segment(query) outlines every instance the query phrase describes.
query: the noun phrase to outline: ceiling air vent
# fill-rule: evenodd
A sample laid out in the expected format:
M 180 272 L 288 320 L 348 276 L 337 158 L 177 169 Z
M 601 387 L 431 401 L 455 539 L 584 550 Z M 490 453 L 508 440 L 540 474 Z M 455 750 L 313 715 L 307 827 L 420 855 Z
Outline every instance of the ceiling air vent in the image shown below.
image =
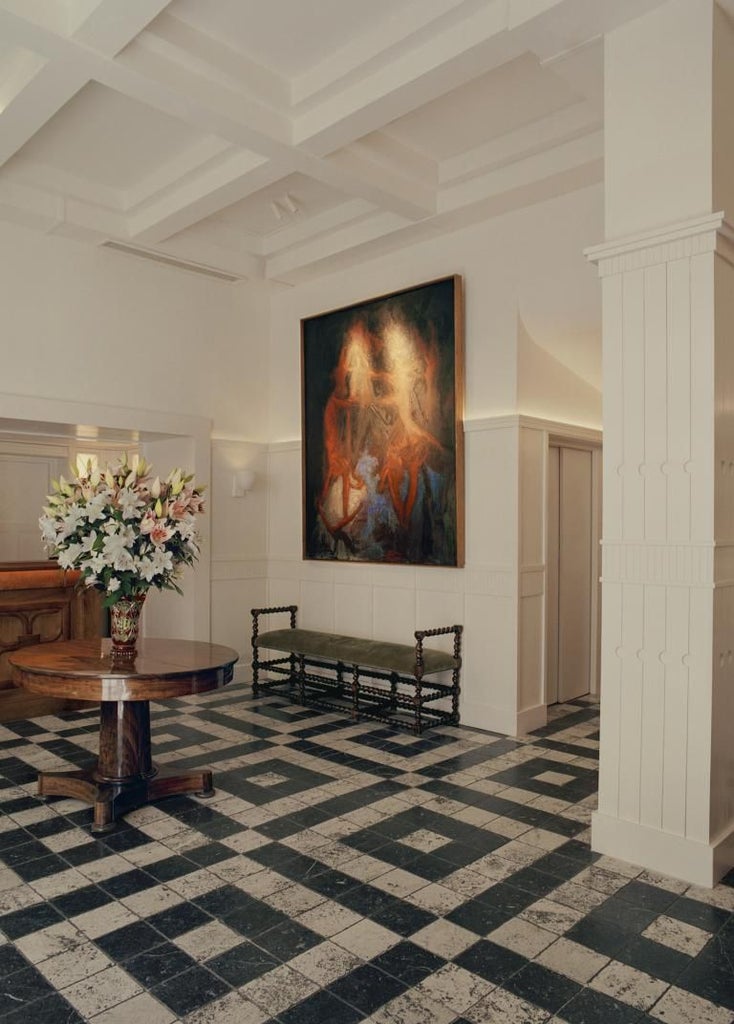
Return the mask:
M 240 276 L 200 264 L 160 253 L 111 240 L 103 241 L 102 246 L 122 253 L 166 265 L 183 270 L 229 282 L 235 282 L 242 279 Z

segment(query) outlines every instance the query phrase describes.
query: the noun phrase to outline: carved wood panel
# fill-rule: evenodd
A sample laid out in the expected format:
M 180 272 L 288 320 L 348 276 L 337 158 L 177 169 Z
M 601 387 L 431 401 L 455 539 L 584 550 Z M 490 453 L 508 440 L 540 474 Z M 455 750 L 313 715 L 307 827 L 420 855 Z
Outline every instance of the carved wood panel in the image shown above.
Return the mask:
M 28 694 L 14 685 L 8 659 L 12 652 L 30 645 L 68 639 L 88 639 L 100 635 L 100 598 L 94 591 L 77 591 L 74 586 L 76 574 L 62 573 L 54 563 L 0 563 L 0 722 L 55 712 L 69 706 L 65 701 Z

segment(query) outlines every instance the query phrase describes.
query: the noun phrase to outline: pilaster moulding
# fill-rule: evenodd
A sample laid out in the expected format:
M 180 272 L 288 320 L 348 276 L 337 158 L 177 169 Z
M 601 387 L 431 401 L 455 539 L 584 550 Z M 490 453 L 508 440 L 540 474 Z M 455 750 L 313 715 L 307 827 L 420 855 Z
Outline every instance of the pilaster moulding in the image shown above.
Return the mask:
M 734 586 L 734 542 L 726 541 L 728 542 L 716 542 L 714 546 L 714 584 L 717 589 Z
M 258 559 L 224 558 L 212 559 L 211 568 L 211 582 L 258 579 L 267 578 L 267 562 L 264 558 Z
M 475 568 L 465 567 L 466 579 L 465 594 L 509 598 L 514 598 L 517 594 L 517 575 L 514 569 L 494 567 Z
M 463 425 L 465 433 L 481 432 L 485 431 L 518 428 L 520 417 L 516 414 L 505 414 L 496 416 L 465 420 Z
M 268 454 L 276 454 L 293 451 L 300 451 L 302 446 L 301 439 L 294 439 L 290 440 L 287 440 L 271 442 L 265 447 Z
M 238 435 L 218 433 L 212 433 L 211 440 L 213 446 L 219 445 L 236 444 L 246 445 L 262 451 L 268 451 L 268 446 L 267 442 L 251 439 L 253 438 Z
M 468 433 L 513 428 L 523 428 L 543 431 L 555 437 L 585 441 L 594 444 L 602 444 L 602 429 L 586 425 L 552 420 L 520 414 L 506 414 L 501 416 L 472 419 L 464 421 L 464 432 Z
M 722 211 L 624 238 L 613 240 L 585 249 L 584 254 L 589 261 L 597 265 L 600 278 L 703 254 L 715 252 L 730 263 L 734 263 L 734 228 L 726 219 Z
M 267 574 L 270 579 L 290 580 L 297 584 L 302 580 L 367 587 L 387 587 L 416 589 L 423 592 L 499 597 L 511 599 L 518 595 L 518 571 L 510 566 L 466 566 L 461 569 L 435 569 L 429 566 L 382 566 L 370 563 L 346 562 L 306 562 L 298 556 L 274 555 L 267 560 Z M 538 567 L 531 567 L 529 572 L 538 571 Z
M 543 595 L 545 590 L 545 566 L 536 566 L 534 567 L 526 567 L 520 569 L 519 592 L 519 598 L 529 598 Z
M 713 587 L 715 581 L 714 572 L 714 544 L 673 544 L 646 542 L 619 542 L 602 540 L 602 581 L 606 583 L 638 583 L 654 585 L 699 586 Z

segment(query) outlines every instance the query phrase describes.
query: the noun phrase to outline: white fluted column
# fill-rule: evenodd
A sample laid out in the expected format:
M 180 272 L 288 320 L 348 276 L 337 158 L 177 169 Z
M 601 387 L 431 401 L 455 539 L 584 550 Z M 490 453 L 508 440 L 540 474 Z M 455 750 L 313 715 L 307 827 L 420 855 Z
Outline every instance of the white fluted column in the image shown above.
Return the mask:
M 714 203 L 732 199 L 722 161 L 727 156 L 734 179 L 734 146 L 717 146 L 728 133 L 719 96 L 730 74 L 721 61 L 734 63 L 734 26 L 711 0 L 673 0 L 611 35 L 606 40 L 607 166 L 607 242 L 587 252 L 602 276 L 604 369 L 604 468 L 601 757 L 599 805 L 591 830 L 594 849 L 702 884 L 712 884 L 734 861 L 734 451 L 734 231 Z

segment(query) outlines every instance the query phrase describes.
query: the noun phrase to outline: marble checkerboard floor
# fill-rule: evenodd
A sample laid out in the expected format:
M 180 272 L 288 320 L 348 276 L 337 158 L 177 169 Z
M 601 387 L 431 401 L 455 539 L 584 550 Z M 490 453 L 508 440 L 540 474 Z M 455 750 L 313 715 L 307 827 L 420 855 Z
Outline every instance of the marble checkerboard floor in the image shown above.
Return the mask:
M 154 752 L 158 762 L 212 766 L 218 791 L 212 800 L 176 796 L 128 815 L 118 830 L 97 840 L 89 833 L 90 811 L 71 799 L 37 800 L 34 773 L 81 764 L 97 746 L 96 710 L 0 726 L 0 1020 L 4 1024 L 174 1024 L 352 1024 L 526 1024 L 554 1020 L 580 1024 L 662 1021 L 668 1024 L 730 1024 L 734 1018 L 734 875 L 710 891 L 590 853 L 588 828 L 595 799 L 599 717 L 595 705 L 582 701 L 556 708 L 547 728 L 517 740 L 456 727 L 431 730 L 418 739 L 375 724 L 353 725 L 271 695 L 254 700 L 244 685 L 201 696 L 152 706 Z

